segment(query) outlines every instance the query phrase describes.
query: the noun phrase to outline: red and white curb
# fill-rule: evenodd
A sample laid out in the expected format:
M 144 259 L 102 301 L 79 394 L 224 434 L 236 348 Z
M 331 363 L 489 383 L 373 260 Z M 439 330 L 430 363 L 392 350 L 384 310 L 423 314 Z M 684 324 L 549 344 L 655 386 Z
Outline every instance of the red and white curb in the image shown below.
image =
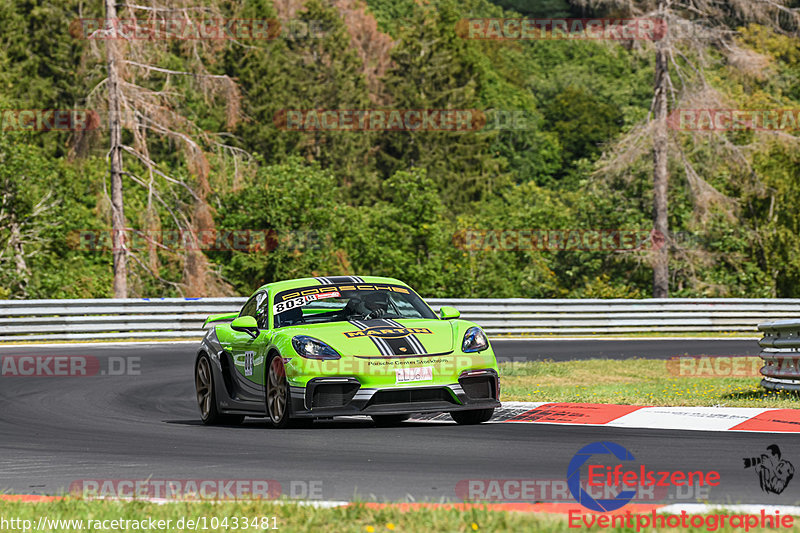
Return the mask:
M 505 402 L 496 411 L 490 423 L 528 423 L 601 426 L 648 429 L 711 431 L 723 431 L 800 433 L 800 409 L 713 407 L 661 407 L 603 404 L 571 403 L 559 403 Z M 418 415 L 411 420 L 443 422 L 451 420 L 448 414 L 433 415 Z

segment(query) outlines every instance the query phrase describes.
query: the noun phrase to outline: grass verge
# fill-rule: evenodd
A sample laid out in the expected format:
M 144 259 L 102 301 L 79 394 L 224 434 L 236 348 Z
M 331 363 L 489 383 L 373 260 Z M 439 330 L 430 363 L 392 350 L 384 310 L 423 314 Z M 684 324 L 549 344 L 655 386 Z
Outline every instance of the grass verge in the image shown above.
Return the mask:
M 44 503 L 20 503 L 0 502 L 0 521 L 13 518 L 30 521 L 36 531 L 80 532 L 95 531 L 194 531 L 197 523 L 197 531 L 281 531 L 294 533 L 327 531 L 368 533 L 413 532 L 445 532 L 550 531 L 567 530 L 566 521 L 561 516 L 500 512 L 478 509 L 420 509 L 408 510 L 389 507 L 377 509 L 360 505 L 327 509 L 288 503 L 264 502 L 196 503 L 184 502 L 159 505 L 142 502 L 88 501 L 75 499 Z M 46 527 L 42 530 L 36 529 L 42 516 L 52 525 L 54 520 L 83 521 L 69 525 L 62 522 L 63 527 Z M 112 520 L 145 521 L 164 521 L 153 528 L 136 527 L 131 523 L 111 523 Z M 7 525 L 0 524 L 0 531 L 15 531 Z M 248 518 L 248 528 L 243 528 L 244 518 Z M 255 518 L 257 527 L 251 527 Z
M 600 359 L 560 362 L 513 362 L 500 364 L 502 393 L 501 400 L 508 401 L 600 403 L 663 406 L 706 406 L 800 408 L 800 397 L 795 393 L 780 391 L 767 391 L 761 388 L 757 371 L 762 361 L 756 357 L 732 359 L 710 358 L 675 360 L 671 361 L 644 359 L 612 360 Z
M 87 501 L 76 498 L 45 503 L 22 503 L 0 502 L 0 531 L 21 531 L 26 524 L 17 522 L 12 526 L 10 520 L 28 521 L 31 529 L 41 531 L 76 532 L 105 531 L 195 531 L 195 523 L 199 523 L 198 531 L 281 531 L 295 533 L 326 531 L 369 533 L 412 532 L 542 532 L 573 531 L 566 516 L 530 513 L 500 512 L 477 508 L 470 509 L 436 508 L 405 509 L 401 507 L 376 508 L 358 504 L 342 508 L 325 509 L 286 503 L 265 502 L 195 503 L 184 502 L 161 505 L 139 502 Z M 240 526 L 246 517 L 249 525 L 254 518 L 258 521 L 259 528 L 234 528 L 234 516 Z M 741 528 L 721 527 L 713 530 L 721 532 L 741 531 Z M 615 527 L 603 530 L 618 532 L 635 530 Z M 659 531 L 687 531 L 687 529 L 659 528 Z M 783 531 L 800 531 L 796 525 Z M 266 529 L 260 528 L 262 516 L 265 520 Z M 71 525 L 63 522 L 54 524 L 56 520 L 73 521 Z M 156 523 L 154 528 L 148 523 L 151 519 Z M 46 520 L 38 530 L 40 519 Z M 750 531 L 767 531 L 753 527 Z M 689 528 L 693 531 L 707 530 Z

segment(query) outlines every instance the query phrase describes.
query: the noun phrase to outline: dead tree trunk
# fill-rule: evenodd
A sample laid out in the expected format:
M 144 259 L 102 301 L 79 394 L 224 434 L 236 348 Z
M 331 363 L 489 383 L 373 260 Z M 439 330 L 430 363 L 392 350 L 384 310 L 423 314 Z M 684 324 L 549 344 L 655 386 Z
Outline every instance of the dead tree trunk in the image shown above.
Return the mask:
M 110 163 L 112 224 L 113 284 L 114 298 L 127 298 L 127 272 L 125 242 L 125 223 L 122 180 L 122 152 L 119 77 L 117 59 L 117 43 L 115 35 L 108 35 L 106 41 L 108 78 L 107 82 L 110 137 L 109 157 Z M 114 22 L 117 18 L 117 14 L 114 0 L 105 0 L 106 19 Z
M 666 36 L 656 43 L 655 79 L 654 86 L 654 126 L 653 147 L 654 169 L 653 183 L 654 191 L 654 206 L 653 211 L 654 235 L 659 236 L 663 239 L 660 246 L 654 250 L 653 275 L 653 298 L 667 298 L 669 293 L 668 200 L 667 196 L 668 188 L 668 171 L 667 167 L 668 151 L 667 126 L 667 100 L 668 76 L 667 45 Z M 659 4 L 659 13 L 664 13 L 667 1 L 661 0 Z

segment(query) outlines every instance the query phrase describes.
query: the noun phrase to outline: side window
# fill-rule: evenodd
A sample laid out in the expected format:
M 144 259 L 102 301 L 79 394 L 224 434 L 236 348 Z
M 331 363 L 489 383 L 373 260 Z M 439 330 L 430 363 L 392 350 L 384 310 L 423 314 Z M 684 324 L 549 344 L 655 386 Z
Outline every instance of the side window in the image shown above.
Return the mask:
M 259 300 L 259 296 L 263 297 L 264 292 L 259 292 L 248 300 L 242 308 L 240 312 L 239 316 L 249 316 L 256 317 L 256 312 L 257 304 Z
M 269 308 L 268 304 L 269 300 L 267 293 L 260 293 L 260 299 L 257 295 L 256 318 L 259 329 L 267 330 L 268 328 Z

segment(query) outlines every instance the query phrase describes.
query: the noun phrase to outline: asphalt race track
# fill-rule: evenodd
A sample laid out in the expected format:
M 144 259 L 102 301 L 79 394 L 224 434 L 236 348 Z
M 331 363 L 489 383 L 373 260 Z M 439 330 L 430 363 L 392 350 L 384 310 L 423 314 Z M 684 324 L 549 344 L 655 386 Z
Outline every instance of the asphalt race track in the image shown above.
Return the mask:
M 66 490 L 74 481 L 88 479 L 277 479 L 288 496 L 290 486 L 317 483 L 325 500 L 351 499 L 460 501 L 455 489 L 459 481 L 474 479 L 565 480 L 568 462 L 581 447 L 599 440 L 616 442 L 629 450 L 651 470 L 719 471 L 722 483 L 708 492 L 709 501 L 724 503 L 796 504 L 800 499 L 800 483 L 791 483 L 782 495 L 763 494 L 753 469 L 743 469 L 743 457 L 760 456 L 768 445 L 779 444 L 784 458 L 800 466 L 800 439 L 795 435 L 625 429 L 620 428 L 498 423 L 469 427 L 452 424 L 408 423 L 392 428 L 375 428 L 368 419 L 316 422 L 311 429 L 269 430 L 262 421 L 253 419 L 238 427 L 205 427 L 199 423 L 192 378 L 194 347 L 189 344 L 0 347 L 0 355 L 89 355 L 97 358 L 99 372 L 92 377 L 0 377 L 0 492 L 53 495 Z M 120 370 L 133 361 L 132 375 L 108 375 L 107 369 Z

